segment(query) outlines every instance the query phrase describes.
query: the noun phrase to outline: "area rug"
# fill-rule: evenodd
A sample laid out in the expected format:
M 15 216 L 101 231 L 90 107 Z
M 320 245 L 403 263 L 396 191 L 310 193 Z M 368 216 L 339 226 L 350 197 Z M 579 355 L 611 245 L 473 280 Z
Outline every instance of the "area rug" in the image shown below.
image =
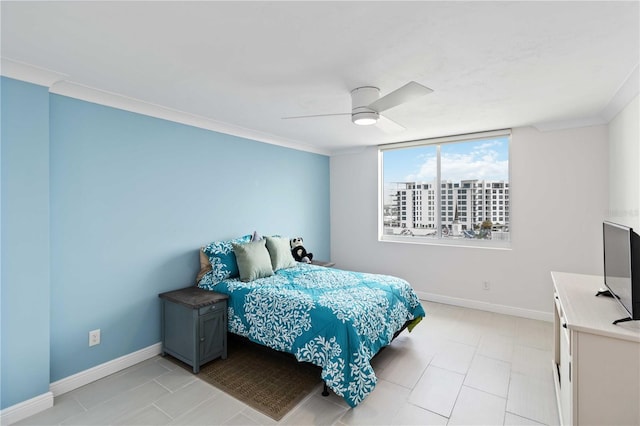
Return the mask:
M 305 397 L 321 383 L 320 368 L 311 364 L 298 362 L 293 355 L 273 350 L 241 338 L 229 336 L 228 343 L 228 359 L 217 359 L 203 365 L 197 375 L 201 379 L 209 383 L 264 414 L 277 421 L 283 417 Z M 191 367 L 167 355 L 167 358 L 191 371 Z

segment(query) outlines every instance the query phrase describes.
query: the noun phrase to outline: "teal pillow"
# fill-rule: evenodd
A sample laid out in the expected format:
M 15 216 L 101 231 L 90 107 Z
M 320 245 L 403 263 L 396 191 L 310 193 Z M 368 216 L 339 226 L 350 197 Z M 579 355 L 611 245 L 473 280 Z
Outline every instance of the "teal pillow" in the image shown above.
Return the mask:
M 273 275 L 270 256 L 266 246 L 266 240 L 264 239 L 254 242 L 250 242 L 242 244 L 232 243 L 233 248 L 237 261 L 241 281 L 248 282 L 260 278 L 268 277 Z
M 273 271 L 277 271 L 281 269 L 290 268 L 296 266 L 296 262 L 292 255 L 290 247 L 289 239 L 284 237 L 272 237 L 266 236 L 266 244 L 271 260 L 271 264 Z
M 251 241 L 251 235 L 246 235 L 235 239 L 227 241 L 215 241 L 202 248 L 202 252 L 208 257 L 212 267 L 212 280 L 216 283 L 225 279 L 238 277 L 239 273 L 236 259 L 232 245 L 234 242 L 239 244 Z

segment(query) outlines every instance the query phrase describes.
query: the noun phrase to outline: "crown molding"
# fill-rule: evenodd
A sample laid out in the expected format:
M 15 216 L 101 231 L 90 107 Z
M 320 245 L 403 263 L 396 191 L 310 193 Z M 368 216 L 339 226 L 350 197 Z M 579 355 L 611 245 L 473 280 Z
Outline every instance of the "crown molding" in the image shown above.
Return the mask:
M 542 132 L 570 129 L 584 127 L 588 127 L 608 124 L 606 120 L 599 116 L 594 116 L 592 117 L 582 118 L 567 120 L 562 120 L 546 122 L 534 124 L 531 126 Z
M 616 91 L 607 104 L 597 115 L 591 117 L 567 120 L 562 120 L 532 124 L 535 128 L 542 132 L 575 128 L 582 127 L 587 127 L 607 124 L 614 118 L 638 95 L 640 87 L 640 78 L 639 65 L 637 64 Z
M 0 75 L 42 86 L 48 87 L 50 92 L 56 94 L 128 111 L 208 130 L 288 148 L 327 156 L 348 154 L 361 149 L 332 150 L 320 149 L 306 144 L 300 141 L 279 137 L 274 135 L 161 106 L 137 99 L 87 86 L 70 81 L 68 75 L 4 57 L 0 57 Z M 542 132 L 601 125 L 607 124 L 632 100 L 637 96 L 640 90 L 640 79 L 639 64 L 636 65 L 600 113 L 592 117 L 544 122 L 531 125 Z
M 68 75 L 42 68 L 37 67 L 18 61 L 4 57 L 3 56 L 0 60 L 0 72 L 2 76 L 46 87 L 50 87 L 57 82 L 68 78 Z
M 626 79 L 621 85 L 616 92 L 607 105 L 600 114 L 606 121 L 608 123 L 614 118 L 638 95 L 640 87 L 640 75 L 639 66 L 637 63 L 633 70 L 629 74 Z
M 331 151 L 314 147 L 299 141 L 280 137 L 274 135 L 219 121 L 150 103 L 137 99 L 87 86 L 70 81 L 68 75 L 37 67 L 7 58 L 2 57 L 0 64 L 0 75 L 42 86 L 48 87 L 50 93 L 56 94 L 161 119 L 256 141 L 307 152 L 329 156 Z
M 330 155 L 329 151 L 313 147 L 294 140 L 290 140 L 239 126 L 218 121 L 151 103 L 83 85 L 69 81 L 57 81 L 50 89 L 50 93 L 56 94 L 140 114 L 217 132 L 279 146 L 324 155 Z

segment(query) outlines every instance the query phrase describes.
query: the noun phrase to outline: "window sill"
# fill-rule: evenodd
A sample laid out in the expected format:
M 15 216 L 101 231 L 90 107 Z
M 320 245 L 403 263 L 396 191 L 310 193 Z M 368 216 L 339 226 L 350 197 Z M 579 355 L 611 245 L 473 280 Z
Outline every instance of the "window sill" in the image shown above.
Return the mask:
M 511 250 L 511 241 L 485 241 L 466 238 L 454 239 L 439 239 L 423 237 L 404 237 L 384 235 L 378 238 L 379 243 L 380 242 L 427 245 L 471 248 L 497 250 Z

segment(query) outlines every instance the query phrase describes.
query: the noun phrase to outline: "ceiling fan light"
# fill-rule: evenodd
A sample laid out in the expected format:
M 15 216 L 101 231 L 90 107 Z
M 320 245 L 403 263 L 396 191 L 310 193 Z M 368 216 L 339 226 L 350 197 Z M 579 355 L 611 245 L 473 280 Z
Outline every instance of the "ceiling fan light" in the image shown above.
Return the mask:
M 379 117 L 378 113 L 374 111 L 368 111 L 364 112 L 352 113 L 352 122 L 355 124 L 364 126 L 368 125 L 372 125 L 376 123 Z

